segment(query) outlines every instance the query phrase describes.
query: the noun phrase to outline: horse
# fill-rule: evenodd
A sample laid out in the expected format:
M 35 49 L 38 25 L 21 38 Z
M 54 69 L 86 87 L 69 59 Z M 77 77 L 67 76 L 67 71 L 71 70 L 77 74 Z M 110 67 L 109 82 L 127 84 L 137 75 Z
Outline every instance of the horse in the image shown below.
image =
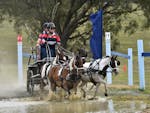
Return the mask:
M 72 54 L 71 52 L 58 45 L 56 48 L 56 56 L 51 62 L 47 62 L 42 66 L 41 71 L 42 80 L 41 81 L 41 89 L 43 89 L 46 84 L 50 84 L 47 77 L 49 72 L 52 66 L 53 68 L 55 65 L 59 66 L 56 64 L 60 64 L 59 69 L 60 67 L 62 71 L 62 66 L 63 67 L 65 67 L 63 70 L 65 70 L 65 69 L 69 64 L 69 63 L 71 60 L 71 58 L 70 58 Z M 75 65 L 79 68 L 79 67 L 83 67 L 83 63 L 85 62 L 85 58 L 87 57 L 87 52 L 83 49 L 78 49 L 78 53 L 77 53 L 75 61 Z M 75 75 L 73 72 L 72 75 L 70 75 L 73 79 L 73 75 L 74 77 Z M 44 82 L 44 78 L 46 78 L 46 82 Z M 68 54 L 69 56 L 66 55 Z M 71 65 L 70 67 L 72 67 Z
M 51 57 L 45 58 L 45 62 L 41 67 L 41 80 L 40 89 L 43 89 L 48 83 L 49 85 L 48 81 L 49 82 L 47 77 L 48 75 L 48 73 L 51 67 L 54 65 L 58 64 L 67 65 L 69 60 L 68 57 L 69 56 L 66 56 L 60 47 L 61 46 L 57 46 L 56 49 L 56 57 L 51 58 L 53 57 Z
M 73 89 L 75 89 L 75 93 L 77 89 L 76 88 L 80 80 L 79 75 L 81 71 L 80 72 L 80 68 L 84 67 L 83 66 L 83 62 L 82 57 L 77 55 L 73 55 L 73 56 L 70 60 L 68 65 L 56 64 L 58 65 L 53 65 L 50 70 L 48 74 L 48 78 L 50 82 L 51 86 L 51 91 L 56 92 L 56 87 L 60 87 L 64 89 L 66 92 L 67 90 L 68 96 L 71 94 L 70 90 Z
M 101 83 L 104 84 L 105 88 L 105 96 L 109 95 L 107 93 L 107 88 L 106 81 L 104 80 L 106 76 L 107 70 L 109 67 L 111 72 L 116 74 L 117 75 L 119 71 L 118 68 L 119 64 L 120 66 L 120 62 L 117 58 L 117 56 L 105 56 L 107 57 L 103 57 L 101 60 L 100 58 L 95 60 L 92 62 L 90 64 L 86 69 L 85 67 L 83 74 L 80 75 L 82 83 L 81 83 L 80 87 L 83 92 L 83 96 L 84 98 L 86 97 L 86 93 L 84 89 L 83 90 L 83 86 L 87 84 L 88 82 L 92 82 L 96 87 L 96 89 L 92 99 L 94 99 L 95 98 L 98 91 L 98 89 Z

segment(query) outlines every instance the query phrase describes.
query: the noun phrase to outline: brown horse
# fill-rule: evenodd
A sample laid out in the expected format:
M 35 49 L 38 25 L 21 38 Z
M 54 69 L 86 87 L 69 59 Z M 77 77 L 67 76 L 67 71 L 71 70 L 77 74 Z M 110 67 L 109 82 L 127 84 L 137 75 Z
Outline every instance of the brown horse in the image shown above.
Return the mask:
M 56 51 L 56 57 L 52 58 L 51 57 L 51 61 L 50 58 L 48 59 L 49 61 L 45 61 L 45 62 L 41 67 L 41 79 L 42 77 L 40 87 L 42 90 L 48 83 L 48 79 L 47 82 L 44 82 L 44 79 L 47 79 L 47 77 L 51 67 L 52 67 L 52 65 L 60 64 L 64 65 L 68 64 L 69 58 L 68 60 L 68 56 L 66 56 L 60 47 L 61 46 L 57 46 Z
M 56 87 L 60 87 L 64 89 L 64 90 L 68 92 L 68 96 L 69 95 L 71 94 L 70 90 L 74 88 L 76 91 L 76 88 L 80 80 L 79 76 L 80 72 L 81 72 L 79 68 L 82 68 L 83 66 L 83 64 L 82 57 L 78 56 L 73 56 L 70 61 L 68 65 L 66 66 L 64 66 L 60 64 L 52 66 L 49 72 L 48 77 L 50 81 L 51 86 L 51 90 L 54 92 L 56 91 Z

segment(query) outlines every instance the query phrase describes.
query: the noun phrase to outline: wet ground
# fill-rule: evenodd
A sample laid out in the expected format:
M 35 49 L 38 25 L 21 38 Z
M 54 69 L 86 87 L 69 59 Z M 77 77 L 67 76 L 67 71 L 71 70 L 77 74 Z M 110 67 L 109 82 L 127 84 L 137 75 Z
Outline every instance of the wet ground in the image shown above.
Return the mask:
M 36 94 L 32 97 L 27 93 L 25 87 L 18 87 L 18 88 L 7 90 L 1 90 L 0 96 L 0 113 L 150 113 L 150 104 L 149 99 L 150 101 L 150 96 L 148 95 L 140 95 L 139 92 L 127 91 L 114 91 L 114 93 L 111 89 L 111 92 L 108 97 L 106 97 L 102 94 L 98 95 L 96 99 L 92 100 L 88 100 L 88 98 L 84 99 L 79 96 L 80 95 L 74 96 L 68 99 L 64 98 L 63 99 L 57 96 L 61 94 L 55 95 L 46 95 L 47 91 L 46 91 L 42 93 L 39 91 L 35 91 Z
M 141 101 L 120 101 L 118 102 L 111 99 L 105 100 L 105 99 L 82 101 L 43 101 L 21 101 L 17 99 L 13 99 L 11 100 L 4 100 L 0 101 L 0 113 L 136 113 L 134 112 L 139 113 L 145 109 L 146 109 L 147 104 Z

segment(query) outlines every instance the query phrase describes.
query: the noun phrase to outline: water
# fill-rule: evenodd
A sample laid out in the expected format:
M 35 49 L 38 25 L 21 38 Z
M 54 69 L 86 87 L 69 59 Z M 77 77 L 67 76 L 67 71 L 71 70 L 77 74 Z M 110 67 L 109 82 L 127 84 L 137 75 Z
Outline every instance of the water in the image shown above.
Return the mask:
M 16 99 L 2 100 L 0 102 L 0 113 L 141 113 L 139 112 L 146 108 L 147 104 L 141 101 L 114 101 L 111 99 L 101 98 L 97 100 L 83 100 L 71 101 L 67 100 L 61 101 L 33 101 Z

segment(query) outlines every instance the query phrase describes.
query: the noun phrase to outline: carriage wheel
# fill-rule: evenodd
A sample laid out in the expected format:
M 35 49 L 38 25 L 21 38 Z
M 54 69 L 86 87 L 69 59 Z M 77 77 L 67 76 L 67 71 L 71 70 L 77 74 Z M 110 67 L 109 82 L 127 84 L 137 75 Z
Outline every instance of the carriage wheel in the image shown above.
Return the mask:
M 34 90 L 34 85 L 32 75 L 33 77 L 33 71 L 32 70 L 28 70 L 27 73 L 27 91 L 32 97 Z

